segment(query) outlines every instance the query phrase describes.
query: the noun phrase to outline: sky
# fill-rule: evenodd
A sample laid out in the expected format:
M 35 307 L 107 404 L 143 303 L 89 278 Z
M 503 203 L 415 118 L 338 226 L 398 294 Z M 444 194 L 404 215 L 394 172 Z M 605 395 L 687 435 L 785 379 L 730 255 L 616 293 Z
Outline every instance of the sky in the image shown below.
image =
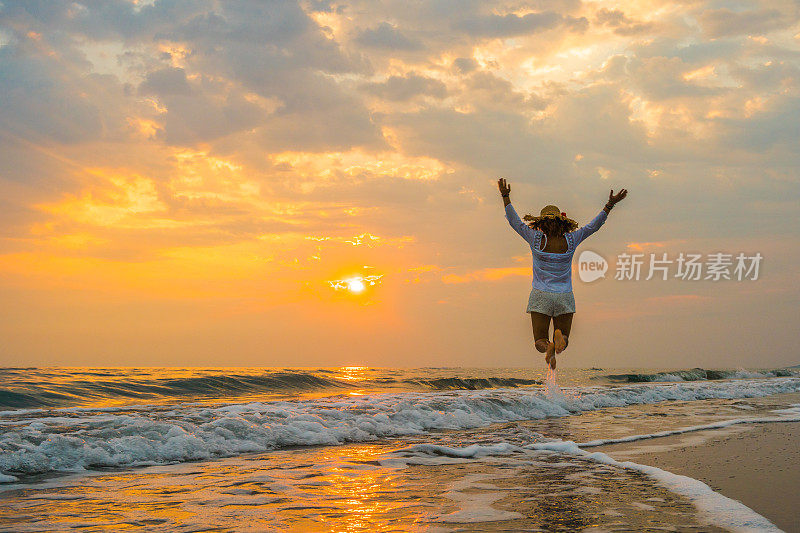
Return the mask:
M 611 189 L 630 191 L 602 228 L 579 247 L 599 254 L 609 265 L 605 277 L 589 283 L 572 276 L 577 306 L 569 347 L 558 364 L 576 367 L 771 367 L 798 364 L 800 112 L 800 6 L 795 0 L 538 0 L 528 1 L 418 0 L 221 2 L 204 0 L 51 2 L 1 0 L 0 5 L 0 366 L 491 366 L 544 368 L 525 309 L 531 284 L 531 250 L 505 219 L 496 179 L 505 177 L 520 216 L 554 203 L 583 226 L 601 210 Z M 760 256 L 759 272 L 743 279 L 705 279 L 713 254 Z M 646 280 L 650 257 L 675 261 L 681 253 L 701 255 L 702 279 L 683 279 L 672 262 L 666 275 Z M 641 279 L 616 279 L 625 254 L 642 254 Z

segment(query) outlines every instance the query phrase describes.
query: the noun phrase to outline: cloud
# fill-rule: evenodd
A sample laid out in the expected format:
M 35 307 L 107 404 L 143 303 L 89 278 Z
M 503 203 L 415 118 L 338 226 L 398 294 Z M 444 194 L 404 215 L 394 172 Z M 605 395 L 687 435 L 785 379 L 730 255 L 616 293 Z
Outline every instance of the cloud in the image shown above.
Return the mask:
M 344 277 L 358 264 L 435 282 L 396 293 L 381 319 L 403 321 L 443 300 L 454 309 L 487 309 L 485 319 L 496 319 L 505 309 L 481 283 L 500 278 L 524 288 L 529 267 L 501 265 L 528 248 L 507 228 L 497 196 L 496 176 L 509 177 L 520 213 L 553 202 L 587 219 L 603 205 L 610 187 L 629 187 L 632 196 L 594 239 L 598 249 L 653 246 L 686 237 L 686 248 L 707 246 L 698 238 L 796 238 L 799 230 L 790 215 L 797 199 L 800 56 L 795 49 L 797 10 L 791 2 L 741 4 L 660 0 L 653 4 L 535 0 L 488 2 L 473 0 L 425 0 L 409 9 L 406 1 L 136 2 L 110 0 L 92 3 L 5 2 L 0 9 L 0 188 L 2 196 L 0 247 L 6 286 L 30 287 L 46 282 L 59 301 L 58 283 L 73 289 L 98 278 L 110 293 L 163 290 L 179 298 L 213 294 L 259 299 L 261 309 L 290 300 L 322 314 L 342 309 L 306 305 L 319 295 L 296 287 Z M 355 246 L 336 239 L 379 234 L 382 246 Z M 402 276 L 386 276 L 382 294 L 389 295 Z M 413 271 L 414 265 L 436 265 L 426 272 Z
M 699 18 L 705 33 L 712 38 L 730 37 L 743 34 L 754 35 L 760 35 L 778 29 L 791 27 L 797 20 L 797 12 L 790 15 L 777 9 L 764 9 L 744 11 L 736 11 L 726 8 L 720 9 L 710 9 L 703 11 Z
M 583 32 L 588 28 L 589 22 L 585 17 L 575 17 L 552 11 L 537 11 L 519 15 L 513 12 L 502 15 L 494 13 L 468 13 L 456 19 L 451 25 L 453 29 L 463 32 L 474 38 L 505 38 L 542 32 L 561 27 L 570 32 Z
M 185 96 L 191 94 L 191 88 L 187 79 L 185 70 L 182 68 L 166 67 L 149 73 L 145 80 L 139 87 L 140 94 L 151 94 L 163 97 L 165 96 L 180 95 Z
M 517 90 L 512 83 L 490 72 L 478 71 L 465 78 L 463 83 L 464 93 L 468 96 L 468 100 L 473 106 L 485 108 L 493 108 L 503 110 L 543 109 L 547 104 L 546 99 L 534 93 L 527 93 Z
M 422 44 L 406 36 L 389 23 L 384 22 L 373 28 L 364 29 L 357 34 L 354 40 L 357 43 L 368 47 L 396 51 L 411 50 L 411 51 L 420 49 Z
M 725 89 L 699 85 L 691 78 L 687 77 L 688 73 L 694 69 L 676 57 L 630 58 L 625 66 L 629 80 L 635 84 L 649 100 L 662 100 L 678 98 L 689 96 L 696 97 L 708 97 L 719 93 Z
M 113 77 L 92 73 L 85 63 L 65 63 L 56 56 L 50 55 L 51 46 L 39 46 L 34 39 L 27 38 L 0 48 L 0 91 L 3 95 L 0 105 L 0 118 L 5 128 L 25 136 L 43 137 L 60 143 L 71 144 L 97 140 L 107 135 L 119 134 L 123 124 L 123 109 L 118 108 L 123 95 L 122 87 Z
M 596 23 L 614 28 L 614 33 L 625 36 L 635 35 L 651 31 L 655 28 L 654 22 L 647 22 L 643 23 L 634 21 L 626 16 L 623 11 L 616 9 L 611 10 L 606 8 L 601 8 L 596 12 L 595 17 Z
M 384 99 L 391 101 L 405 101 L 417 96 L 428 96 L 439 99 L 444 98 L 447 94 L 447 86 L 441 81 L 416 74 L 412 72 L 405 76 L 390 76 L 385 82 L 365 84 L 361 87 L 368 92 Z
M 453 65 L 458 72 L 463 73 L 468 73 L 476 70 L 479 66 L 476 60 L 472 58 L 465 57 L 456 58 L 453 62 Z
M 208 142 L 235 132 L 252 129 L 263 125 L 270 113 L 257 103 L 250 101 L 236 94 L 225 97 L 169 95 L 163 99 L 167 109 L 163 116 L 166 142 L 176 145 L 191 145 L 203 142 Z
M 442 281 L 447 284 L 477 282 L 496 281 L 511 277 L 527 277 L 531 275 L 531 267 L 505 267 L 503 268 L 488 268 L 466 273 L 462 275 L 454 274 L 447 274 L 442 277 Z
M 521 16 L 515 14 L 474 16 L 457 21 L 453 24 L 454 28 L 465 32 L 475 37 L 488 37 L 492 38 L 507 37 L 554 28 L 564 22 L 565 18 L 555 12 L 542 12 L 540 13 L 531 13 Z
M 677 244 L 682 244 L 687 241 L 684 239 L 672 239 L 672 240 L 648 242 L 631 242 L 626 245 L 627 248 L 640 252 L 656 248 L 658 249 Z

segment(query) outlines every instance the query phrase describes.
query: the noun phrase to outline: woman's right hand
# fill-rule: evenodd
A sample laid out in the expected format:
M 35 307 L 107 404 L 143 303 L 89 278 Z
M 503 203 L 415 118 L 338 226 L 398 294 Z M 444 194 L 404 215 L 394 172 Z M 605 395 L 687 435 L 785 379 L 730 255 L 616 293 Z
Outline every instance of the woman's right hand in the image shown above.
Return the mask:
M 498 181 L 498 187 L 502 196 L 506 196 L 506 197 L 510 195 L 510 185 L 508 185 L 505 178 L 500 178 Z

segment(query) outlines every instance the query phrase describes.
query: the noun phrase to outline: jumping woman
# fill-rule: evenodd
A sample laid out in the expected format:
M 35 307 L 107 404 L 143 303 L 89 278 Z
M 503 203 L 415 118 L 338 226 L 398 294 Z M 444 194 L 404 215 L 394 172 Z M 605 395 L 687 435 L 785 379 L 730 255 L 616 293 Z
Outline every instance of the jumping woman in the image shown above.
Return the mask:
M 545 360 L 552 370 L 556 368 L 556 355 L 562 352 L 568 345 L 575 305 L 571 281 L 571 267 L 573 254 L 578 245 L 602 226 L 614 205 L 626 197 L 627 190 L 623 189 L 615 195 L 611 189 L 608 201 L 598 215 L 585 226 L 578 228 L 577 222 L 569 218 L 554 205 L 548 205 L 541 209 L 540 216 L 536 217 L 529 215 L 523 217 L 527 224 L 522 221 L 510 201 L 510 187 L 504 178 L 499 178 L 498 186 L 504 202 L 506 217 L 512 228 L 530 244 L 533 258 L 533 282 L 526 312 L 531 314 L 532 325 L 536 350 L 545 354 Z M 553 340 L 549 341 L 549 330 L 551 318 L 553 323 Z

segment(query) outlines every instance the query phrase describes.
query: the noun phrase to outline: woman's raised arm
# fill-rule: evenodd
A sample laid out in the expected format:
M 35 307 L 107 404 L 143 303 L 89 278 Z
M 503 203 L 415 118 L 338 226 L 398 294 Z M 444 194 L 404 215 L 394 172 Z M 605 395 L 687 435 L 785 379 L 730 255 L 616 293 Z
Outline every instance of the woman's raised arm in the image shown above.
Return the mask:
M 612 189 L 609 195 L 609 199 L 607 203 L 598 215 L 591 221 L 589 223 L 573 232 L 575 244 L 574 245 L 576 246 L 600 228 L 605 222 L 607 217 L 614 205 L 626 197 L 627 193 L 627 189 L 622 189 L 618 194 L 614 195 Z
M 603 210 L 609 215 L 611 210 L 615 204 L 623 200 L 627 195 L 627 189 L 621 189 L 619 193 L 615 195 L 613 193 L 613 188 L 609 195 L 609 199 Z
M 511 188 L 503 177 L 498 180 L 498 185 L 504 204 L 507 219 L 512 228 L 524 239 L 529 243 L 533 244 L 534 230 L 522 221 L 512 205 L 510 199 L 510 192 Z

